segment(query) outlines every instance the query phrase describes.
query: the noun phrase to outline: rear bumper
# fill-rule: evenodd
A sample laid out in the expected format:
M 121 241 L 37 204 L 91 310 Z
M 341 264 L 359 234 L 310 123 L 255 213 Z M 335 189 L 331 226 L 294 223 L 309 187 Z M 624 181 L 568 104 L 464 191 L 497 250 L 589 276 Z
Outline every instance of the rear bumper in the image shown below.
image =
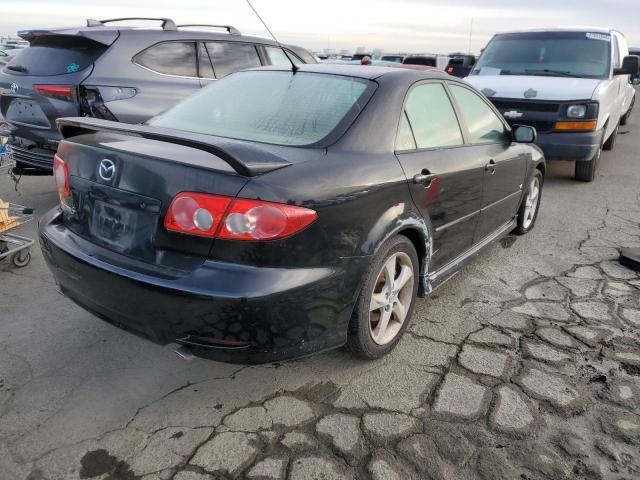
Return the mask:
M 53 159 L 55 152 L 51 151 L 51 152 L 41 150 L 37 152 L 25 149 L 15 145 L 16 144 L 11 144 L 14 159 L 25 166 L 39 169 L 52 171 L 53 167 Z
M 604 132 L 602 129 L 594 132 L 561 132 L 539 133 L 537 137 L 536 144 L 543 150 L 546 160 L 590 161 L 595 155 L 602 142 Z
M 39 226 L 41 246 L 46 260 L 62 292 L 77 304 L 112 324 L 157 343 L 164 344 L 175 342 L 189 346 L 196 355 L 217 360 L 238 363 L 260 363 L 302 356 L 343 345 L 346 341 L 346 335 L 365 258 L 349 259 L 340 267 L 326 268 L 290 269 L 261 268 L 207 261 L 188 275 L 172 278 L 153 276 L 103 262 L 95 252 L 82 251 L 85 242 L 61 224 L 58 209 L 53 209 L 42 218 Z

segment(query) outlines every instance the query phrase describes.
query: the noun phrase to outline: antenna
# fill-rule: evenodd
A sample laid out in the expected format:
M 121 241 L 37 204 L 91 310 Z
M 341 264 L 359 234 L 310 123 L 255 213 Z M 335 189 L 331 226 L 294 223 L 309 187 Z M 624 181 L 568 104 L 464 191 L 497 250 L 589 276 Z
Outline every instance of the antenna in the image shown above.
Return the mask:
M 292 72 L 295 74 L 298 70 L 298 68 L 293 61 L 289 55 L 287 51 L 274 35 L 262 18 L 257 11 L 253 6 L 250 1 L 251 0 L 246 0 L 247 3 L 259 19 L 270 35 L 276 43 L 282 50 L 287 58 L 290 62 L 292 66 Z

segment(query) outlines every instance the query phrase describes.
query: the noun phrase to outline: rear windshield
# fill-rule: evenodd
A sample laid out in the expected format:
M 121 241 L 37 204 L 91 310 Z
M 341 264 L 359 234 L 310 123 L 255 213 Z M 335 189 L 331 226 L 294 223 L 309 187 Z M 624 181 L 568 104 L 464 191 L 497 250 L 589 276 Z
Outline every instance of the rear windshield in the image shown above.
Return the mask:
M 404 64 L 416 65 L 429 66 L 435 67 L 436 65 L 436 59 L 431 57 L 409 57 L 404 60 Z
M 328 144 L 343 134 L 362 109 L 374 91 L 376 84 L 372 81 L 356 78 L 325 74 L 284 71 L 249 71 L 232 74 L 189 97 L 165 112 L 149 121 L 150 125 L 243 140 L 254 141 L 280 145 L 305 146 Z
M 531 75 L 564 76 L 591 78 L 605 78 L 609 75 L 611 52 L 611 35 L 603 33 L 589 32 L 529 32 L 525 33 L 499 34 L 492 39 L 478 61 L 472 74 Z
M 106 49 L 106 46 L 82 37 L 66 36 L 49 36 L 47 37 L 37 38 L 32 42 L 30 47 L 19 50 L 18 52 L 5 69 L 8 73 L 21 75 L 49 76 L 73 73 L 84 70 L 98 59 Z

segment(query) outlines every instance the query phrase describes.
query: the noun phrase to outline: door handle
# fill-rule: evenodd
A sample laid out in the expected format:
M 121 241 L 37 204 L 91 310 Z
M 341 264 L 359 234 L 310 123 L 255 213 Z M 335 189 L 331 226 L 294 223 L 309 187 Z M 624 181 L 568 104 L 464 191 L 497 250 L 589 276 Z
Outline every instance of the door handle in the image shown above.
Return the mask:
M 485 171 L 486 171 L 493 175 L 495 172 L 497 166 L 495 161 L 496 160 L 492 159 L 485 165 Z
M 427 188 L 430 186 L 432 181 L 438 176 L 434 174 L 431 174 L 429 170 L 423 169 L 420 174 L 414 175 L 413 180 L 413 184 L 421 184 Z

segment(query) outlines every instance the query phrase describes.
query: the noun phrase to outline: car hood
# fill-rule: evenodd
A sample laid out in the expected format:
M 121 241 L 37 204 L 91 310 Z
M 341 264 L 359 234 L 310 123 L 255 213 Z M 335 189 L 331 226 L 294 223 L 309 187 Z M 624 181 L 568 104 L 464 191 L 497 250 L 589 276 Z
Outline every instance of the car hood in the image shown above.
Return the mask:
M 597 87 L 602 80 L 598 79 L 542 76 L 492 75 L 475 75 L 466 77 L 465 80 L 489 97 L 540 100 L 582 100 L 591 99 Z

